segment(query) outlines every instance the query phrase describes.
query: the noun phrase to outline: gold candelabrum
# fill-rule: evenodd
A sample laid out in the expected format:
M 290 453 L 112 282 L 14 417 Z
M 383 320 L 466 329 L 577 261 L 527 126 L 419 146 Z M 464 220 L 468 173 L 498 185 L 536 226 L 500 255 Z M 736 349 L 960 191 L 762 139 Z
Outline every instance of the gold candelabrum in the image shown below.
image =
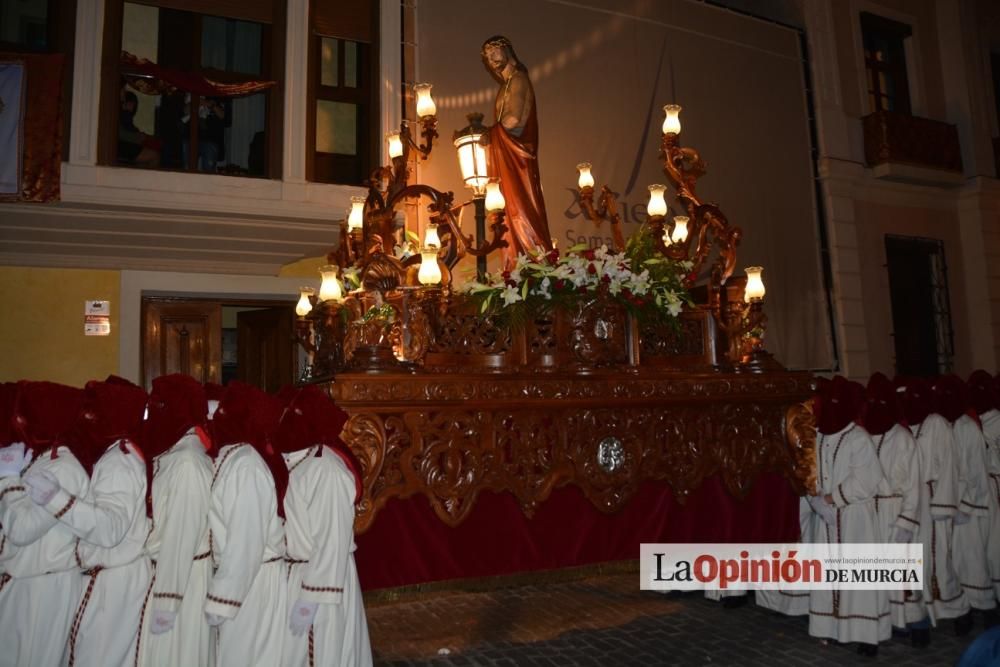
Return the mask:
M 487 255 L 507 245 L 503 198 L 500 181 L 487 175 L 481 114 L 469 114 L 469 126 L 457 132 L 454 140 L 466 184 L 473 190 L 473 199 L 455 205 L 453 192 L 439 190 L 425 184 L 411 183 L 411 162 L 428 159 L 438 137 L 436 111 L 429 84 L 415 85 L 420 143 L 412 136 L 414 123 L 404 120 L 399 129 L 386 135 L 390 163 L 374 169 L 367 184 L 367 196 L 353 196 L 346 218 L 340 223 L 339 244 L 327 255 L 328 265 L 321 268 L 322 284 L 318 294 L 310 288 L 302 288 L 297 309 L 296 338 L 310 356 L 304 379 L 324 379 L 349 369 L 372 371 L 401 369 L 421 358 L 428 344 L 427 324 L 437 309 L 446 308 L 451 296 L 451 270 L 466 256 L 477 257 L 481 279 Z M 420 251 L 397 256 L 396 249 L 409 246 L 401 208 L 412 202 L 425 202 L 429 219 Z M 477 235 L 463 234 L 458 215 L 470 203 L 476 207 Z M 353 289 L 345 288 L 341 278 L 353 280 Z
M 707 276 L 705 307 L 711 310 L 718 326 L 726 337 L 726 355 L 731 365 L 750 370 L 771 368 L 774 359 L 762 349 L 767 319 L 763 311 L 764 288 L 760 275 L 761 267 L 747 268 L 748 286 L 754 293 L 741 301 L 729 300 L 723 308 L 722 295 L 736 265 L 736 251 L 742 237 L 741 227 L 731 225 L 717 204 L 702 202 L 696 191 L 697 180 L 706 174 L 706 165 L 697 152 L 680 144 L 680 105 L 665 105 L 660 154 L 666 179 L 675 192 L 675 198 L 686 215 L 668 216 L 670 209 L 666 201 L 668 186 L 660 184 L 649 185 L 648 219 L 646 223 L 660 252 L 671 259 L 690 262 L 691 268 L 686 277 L 687 287 L 694 288 L 696 282 Z M 578 194 L 582 212 L 597 225 L 606 220 L 610 222 L 615 249 L 622 251 L 625 247 L 616 193 L 607 186 L 602 186 L 596 207 L 594 203 L 595 182 L 590 162 L 578 164 Z M 706 272 L 706 265 L 715 250 L 715 255 Z
M 386 137 L 390 163 L 372 171 L 366 196 L 351 197 L 351 208 L 341 224 L 339 245 L 328 254 L 319 293 L 304 287 L 297 308 L 296 337 L 311 359 L 303 379 L 324 380 L 346 370 L 397 370 L 418 365 L 432 343 L 433 322 L 447 311 L 452 301 L 451 278 L 453 268 L 466 256 L 476 257 L 478 278 L 483 280 L 487 255 L 507 245 L 502 184 L 488 176 L 483 114 L 468 114 L 469 125 L 453 136 L 464 181 L 474 197 L 456 206 L 453 193 L 411 181 L 411 162 L 428 159 L 438 136 L 436 112 L 428 83 L 415 85 L 420 143 L 412 135 L 413 122 L 405 121 Z M 763 311 L 764 287 L 759 266 L 746 268 L 747 277 L 731 281 L 742 230 L 730 224 L 718 205 L 702 202 L 696 191 L 697 180 L 706 173 L 706 165 L 695 150 L 680 145 L 679 105 L 666 105 L 660 156 L 668 185 L 650 184 L 646 226 L 662 256 L 689 263 L 685 281 L 692 294 L 703 294 L 699 308 L 710 311 L 723 337 L 724 367 L 759 373 L 779 366 L 763 348 L 767 318 Z M 595 205 L 595 183 L 589 162 L 577 165 L 580 208 L 596 226 L 608 220 L 616 252 L 626 251 L 616 192 L 603 185 Z M 399 232 L 406 229 L 398 214 L 402 205 L 425 201 L 429 219 L 419 252 L 397 256 Z M 458 215 L 463 207 L 474 204 L 477 223 L 476 237 L 462 233 Z M 685 215 L 671 215 L 665 196 L 669 186 Z M 349 289 L 341 285 L 341 274 L 353 284 Z M 744 280 L 743 299 L 736 295 Z

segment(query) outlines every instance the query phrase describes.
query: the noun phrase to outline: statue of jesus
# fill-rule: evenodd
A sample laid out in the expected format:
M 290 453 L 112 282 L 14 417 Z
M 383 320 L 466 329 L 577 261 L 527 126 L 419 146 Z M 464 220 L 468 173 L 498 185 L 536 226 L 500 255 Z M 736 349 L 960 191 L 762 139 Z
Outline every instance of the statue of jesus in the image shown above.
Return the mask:
M 495 104 L 496 123 L 489 129 L 488 172 L 491 177 L 498 177 L 506 203 L 507 247 L 503 249 L 505 269 L 513 268 L 517 255 L 540 247 L 548 251 L 552 246 L 540 180 L 537 155 L 538 145 L 538 125 L 534 91 L 525 66 L 518 59 L 509 40 L 502 36 L 493 36 L 483 44 L 481 56 L 490 73 L 500 84 Z

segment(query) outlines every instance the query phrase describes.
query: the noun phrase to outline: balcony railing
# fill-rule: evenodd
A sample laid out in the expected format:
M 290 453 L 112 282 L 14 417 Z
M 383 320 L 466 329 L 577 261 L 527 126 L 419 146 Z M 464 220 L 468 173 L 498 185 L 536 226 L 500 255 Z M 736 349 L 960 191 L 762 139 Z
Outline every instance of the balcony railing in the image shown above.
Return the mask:
M 879 111 L 863 117 L 865 157 L 867 164 L 872 167 L 887 164 L 898 164 L 927 169 L 961 173 L 963 168 L 960 145 L 956 126 L 939 121 L 888 111 Z

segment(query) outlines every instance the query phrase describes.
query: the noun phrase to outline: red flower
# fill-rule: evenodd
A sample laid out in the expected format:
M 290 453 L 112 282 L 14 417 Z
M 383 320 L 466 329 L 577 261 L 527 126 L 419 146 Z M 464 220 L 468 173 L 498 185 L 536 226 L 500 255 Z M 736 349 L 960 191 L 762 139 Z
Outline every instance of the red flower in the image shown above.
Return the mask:
M 592 262 L 590 265 L 589 263 L 587 270 L 588 274 L 595 275 L 597 272 L 595 265 Z
M 588 260 L 593 261 L 595 258 L 595 253 L 593 249 L 588 249 L 582 253 L 583 257 Z
M 566 282 L 562 279 L 558 279 L 554 284 L 554 289 L 557 290 L 562 290 L 565 286 Z

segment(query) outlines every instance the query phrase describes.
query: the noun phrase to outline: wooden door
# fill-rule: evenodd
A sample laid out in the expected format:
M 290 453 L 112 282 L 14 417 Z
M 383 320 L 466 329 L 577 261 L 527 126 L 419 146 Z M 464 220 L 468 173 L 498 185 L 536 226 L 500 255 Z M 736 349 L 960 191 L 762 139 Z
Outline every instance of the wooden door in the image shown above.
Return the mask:
M 237 379 L 273 393 L 293 381 L 295 370 L 295 353 L 293 309 L 289 306 L 246 311 L 237 313 Z
M 186 300 L 175 300 L 147 298 L 143 300 L 143 312 L 142 381 L 147 390 L 151 389 L 152 379 L 161 375 L 176 373 L 188 374 L 201 382 L 219 382 L 221 375 L 221 305 L 217 303 Z

